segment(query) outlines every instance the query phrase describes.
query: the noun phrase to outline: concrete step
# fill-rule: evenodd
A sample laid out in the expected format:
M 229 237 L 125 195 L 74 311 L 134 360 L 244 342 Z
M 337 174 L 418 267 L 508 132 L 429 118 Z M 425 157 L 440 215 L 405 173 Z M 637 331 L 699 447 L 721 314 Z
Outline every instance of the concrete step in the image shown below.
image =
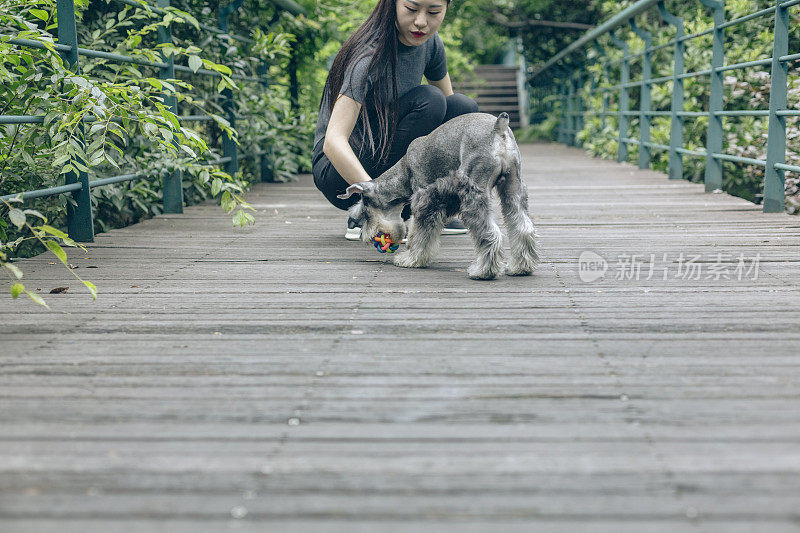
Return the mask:
M 513 105 L 516 105 L 518 102 L 517 94 L 516 93 L 512 95 L 502 96 L 482 96 L 481 101 L 488 104 Z
M 517 68 L 501 65 L 478 65 L 470 77 L 453 84 L 455 92 L 468 93 L 474 96 L 480 111 L 496 115 L 505 112 L 509 114 L 510 126 L 515 129 L 520 127 L 519 104 L 517 86 Z
M 495 80 L 473 79 L 467 79 L 456 82 L 460 85 L 476 87 L 476 88 L 483 87 L 512 88 L 516 89 L 517 85 L 516 79 L 512 80 Z

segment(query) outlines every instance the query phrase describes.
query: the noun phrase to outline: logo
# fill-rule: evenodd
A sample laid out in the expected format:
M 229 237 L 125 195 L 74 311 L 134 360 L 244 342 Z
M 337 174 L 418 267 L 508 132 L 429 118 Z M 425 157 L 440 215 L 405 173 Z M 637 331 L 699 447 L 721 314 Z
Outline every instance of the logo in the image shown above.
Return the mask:
M 603 257 L 591 251 L 583 251 L 579 257 L 579 277 L 582 282 L 589 283 L 595 281 L 603 277 L 608 268 L 608 263 Z

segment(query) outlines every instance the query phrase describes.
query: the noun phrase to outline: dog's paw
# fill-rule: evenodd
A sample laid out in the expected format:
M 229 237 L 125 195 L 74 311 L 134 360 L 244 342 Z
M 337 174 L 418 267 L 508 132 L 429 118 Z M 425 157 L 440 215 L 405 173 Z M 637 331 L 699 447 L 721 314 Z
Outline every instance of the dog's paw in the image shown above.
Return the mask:
M 506 275 L 511 276 L 528 276 L 532 274 L 535 266 L 523 264 L 511 264 L 505 272 Z
M 475 263 L 471 264 L 467 271 L 469 278 L 475 280 L 492 280 L 503 273 L 502 265 L 496 265 L 495 268 L 487 268 L 485 264 Z
M 399 267 L 408 268 L 423 268 L 428 265 L 422 263 L 417 257 L 408 250 L 403 250 L 395 255 L 394 260 L 394 265 Z
M 540 261 L 538 256 L 535 252 L 519 257 L 513 257 L 509 263 L 508 268 L 505 273 L 510 276 L 526 276 L 531 275 L 539 263 Z

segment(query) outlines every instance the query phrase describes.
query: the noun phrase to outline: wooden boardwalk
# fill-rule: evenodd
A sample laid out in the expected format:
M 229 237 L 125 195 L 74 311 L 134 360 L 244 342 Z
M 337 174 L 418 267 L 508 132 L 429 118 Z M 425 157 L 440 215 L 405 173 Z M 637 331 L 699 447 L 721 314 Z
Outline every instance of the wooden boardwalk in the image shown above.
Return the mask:
M 430 270 L 398 270 L 367 245 L 344 241 L 345 216 L 325 203 L 306 175 L 297 183 L 257 185 L 248 198 L 258 210 L 256 226 L 237 230 L 216 206 L 207 204 L 100 235 L 87 254 L 71 253 L 71 262 L 102 291 L 95 303 L 47 255 L 23 262 L 27 285 L 47 291 L 56 286 L 72 286 L 64 295 L 47 295 L 52 313 L 27 302 L 0 298 L 0 531 L 8 533 L 288 531 L 739 532 L 800 532 L 800 217 L 761 213 L 759 207 L 723 194 L 703 194 L 701 185 L 669 181 L 664 175 L 587 157 L 583 152 L 554 144 L 521 147 L 544 259 L 536 276 L 473 283 L 464 272 L 472 255 L 469 236 L 444 237 L 440 259 Z M 583 252 L 584 264 L 608 269 L 601 279 L 582 281 L 578 262 Z

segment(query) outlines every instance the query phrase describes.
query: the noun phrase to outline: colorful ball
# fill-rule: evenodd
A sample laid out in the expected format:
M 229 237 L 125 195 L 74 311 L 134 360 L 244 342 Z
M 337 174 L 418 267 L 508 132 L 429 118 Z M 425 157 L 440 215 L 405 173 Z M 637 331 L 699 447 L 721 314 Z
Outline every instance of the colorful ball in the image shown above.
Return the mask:
M 374 237 L 373 243 L 377 250 L 381 253 L 393 253 L 399 248 L 399 244 L 393 242 L 388 234 L 381 233 Z

